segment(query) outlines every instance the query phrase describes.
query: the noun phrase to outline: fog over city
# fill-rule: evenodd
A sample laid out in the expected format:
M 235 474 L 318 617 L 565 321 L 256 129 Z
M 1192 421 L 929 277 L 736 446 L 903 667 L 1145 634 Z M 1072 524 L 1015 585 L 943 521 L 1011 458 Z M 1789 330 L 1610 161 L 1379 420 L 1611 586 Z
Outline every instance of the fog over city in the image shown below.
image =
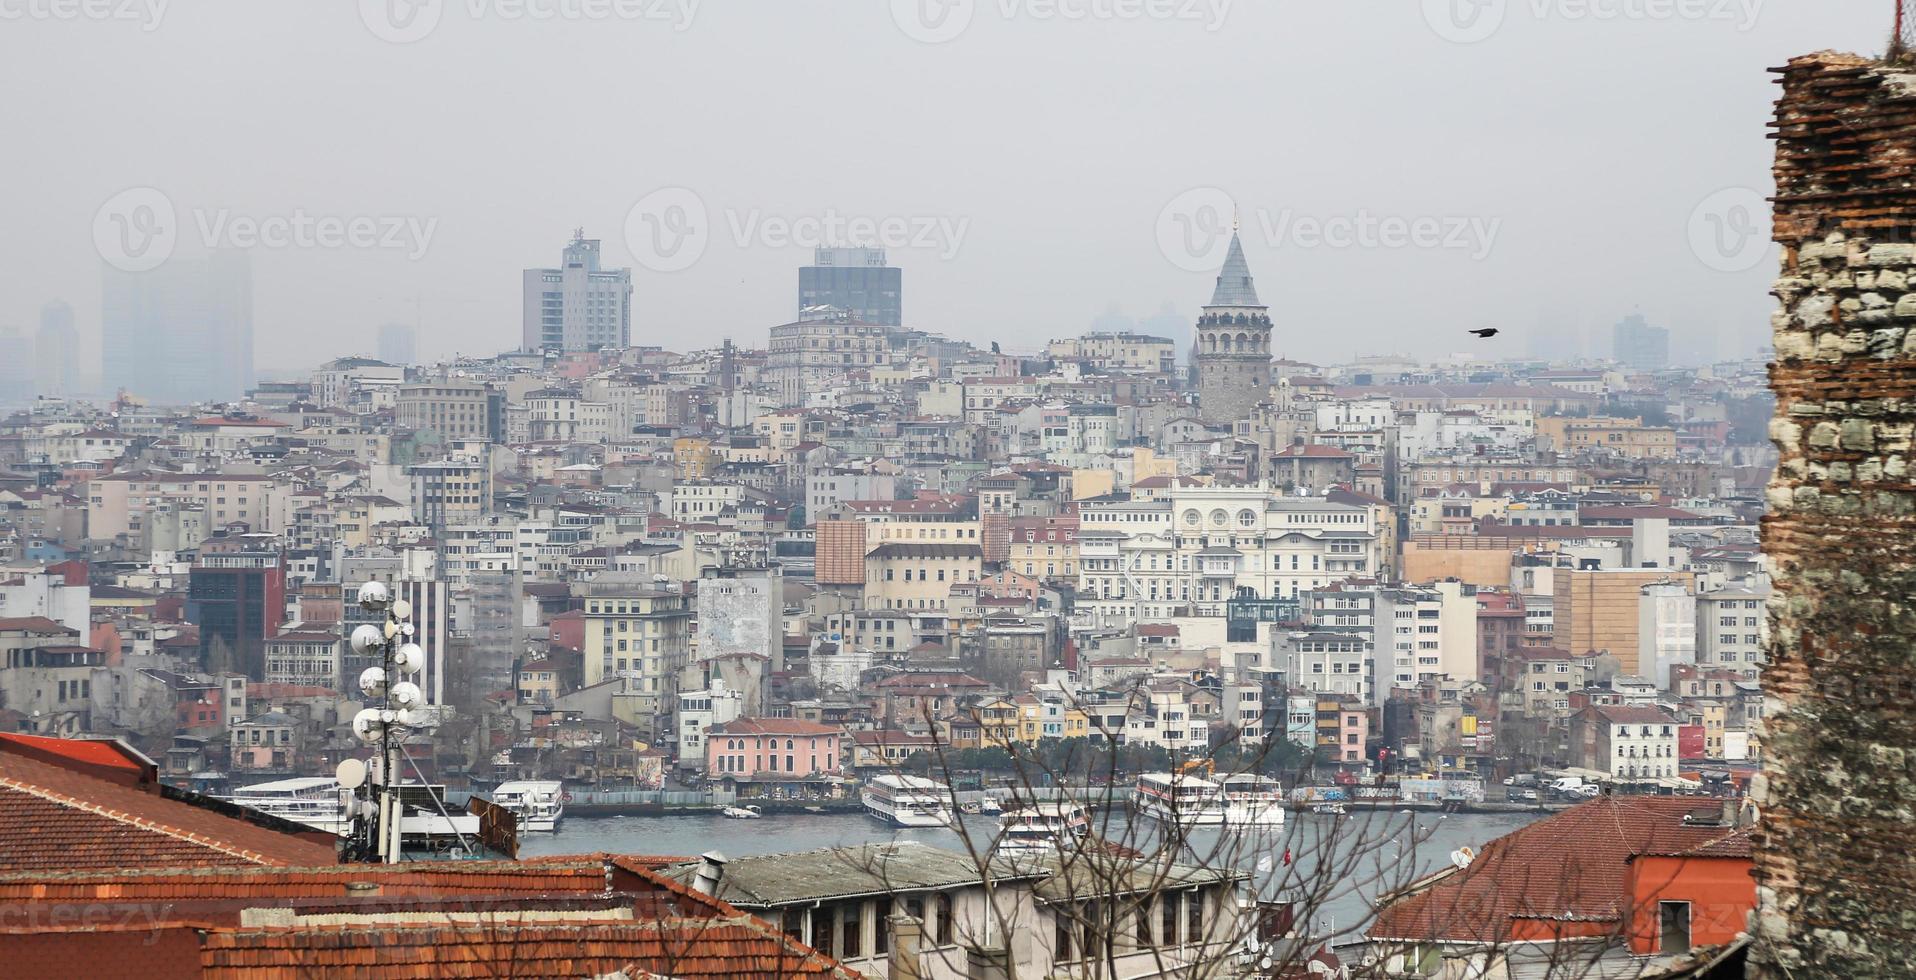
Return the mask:
M 89 375 L 100 360 L 103 206 L 126 190 L 157 191 L 178 220 L 176 254 L 251 245 L 255 361 L 263 377 L 373 347 L 381 323 L 417 323 L 421 357 L 493 353 L 519 344 L 521 269 L 553 265 L 576 227 L 603 241 L 605 265 L 634 268 L 632 343 L 684 350 L 726 335 L 751 344 L 794 315 L 794 271 L 818 244 L 882 244 L 905 273 L 905 325 L 1018 351 L 1095 326 L 1124 326 L 1164 312 L 1185 325 L 1209 293 L 1233 209 L 1274 322 L 1277 355 L 1322 362 L 1387 351 L 1432 358 L 1470 347 L 1466 329 L 1499 326 L 1507 352 L 1604 353 L 1611 324 L 1634 311 L 1671 330 L 1674 361 L 1750 355 L 1767 341 L 1767 237 L 1769 68 L 1807 49 L 1880 50 L 1887 5 L 1804 0 L 1520 2 L 1147 2 L 700 0 L 269 4 L 206 0 L 84 6 L 47 0 L 0 1 L 7 195 L 0 207 L 0 326 L 31 335 L 48 301 L 71 303 Z

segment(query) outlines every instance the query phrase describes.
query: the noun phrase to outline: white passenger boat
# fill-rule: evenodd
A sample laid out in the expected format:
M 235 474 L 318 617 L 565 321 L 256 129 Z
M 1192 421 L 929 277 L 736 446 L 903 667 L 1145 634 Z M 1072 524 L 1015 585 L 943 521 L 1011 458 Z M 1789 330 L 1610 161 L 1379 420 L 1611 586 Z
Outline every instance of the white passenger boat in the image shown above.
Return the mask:
M 1024 803 L 1007 811 L 1000 818 L 1000 832 L 994 844 L 995 852 L 1002 855 L 1041 854 L 1053 853 L 1074 845 L 1090 832 L 1090 820 L 1083 806 L 1071 802 Z
M 1271 778 L 1249 773 L 1229 775 L 1220 781 L 1225 814 L 1225 824 L 1235 826 L 1282 826 L 1285 820 L 1283 792 L 1279 782 Z
M 748 805 L 744 807 L 727 806 L 721 809 L 722 815 L 729 819 L 756 819 L 762 816 L 760 808 L 755 805 Z
M 563 816 L 565 793 L 560 781 L 511 781 L 500 784 L 491 795 L 492 802 L 515 813 L 518 820 L 518 830 L 525 832 L 554 832 Z
M 1133 809 L 1141 815 L 1166 823 L 1184 827 L 1225 824 L 1227 818 L 1220 785 L 1198 776 L 1181 773 L 1146 773 L 1139 776 L 1132 798 Z
M 948 827 L 954 820 L 949 787 L 930 779 L 906 775 L 882 775 L 871 780 L 862 790 L 861 800 L 869 812 L 899 827 Z
M 237 789 L 225 800 L 235 804 L 343 837 L 350 832 L 349 803 L 351 791 L 344 789 L 336 777 L 297 777 L 255 784 Z
M 223 799 L 232 803 L 342 837 L 351 834 L 350 806 L 354 794 L 333 777 L 295 777 L 242 787 Z M 477 816 L 450 810 L 443 813 L 409 804 L 409 811 L 402 814 L 399 829 L 409 846 L 457 840 L 461 837 L 475 837 L 480 827 Z M 402 787 L 402 792 L 416 792 L 422 788 L 409 782 Z M 441 796 L 440 787 L 430 787 L 433 797 Z

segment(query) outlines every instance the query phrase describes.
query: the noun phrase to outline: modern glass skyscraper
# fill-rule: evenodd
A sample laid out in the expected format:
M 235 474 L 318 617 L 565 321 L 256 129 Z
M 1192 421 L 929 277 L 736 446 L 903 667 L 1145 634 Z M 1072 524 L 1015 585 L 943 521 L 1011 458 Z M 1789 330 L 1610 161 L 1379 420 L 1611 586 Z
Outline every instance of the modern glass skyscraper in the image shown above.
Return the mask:
M 902 269 L 888 266 L 886 251 L 876 248 L 817 248 L 813 265 L 799 269 L 799 311 L 822 306 L 831 306 L 846 311 L 858 322 L 878 326 L 902 326 Z

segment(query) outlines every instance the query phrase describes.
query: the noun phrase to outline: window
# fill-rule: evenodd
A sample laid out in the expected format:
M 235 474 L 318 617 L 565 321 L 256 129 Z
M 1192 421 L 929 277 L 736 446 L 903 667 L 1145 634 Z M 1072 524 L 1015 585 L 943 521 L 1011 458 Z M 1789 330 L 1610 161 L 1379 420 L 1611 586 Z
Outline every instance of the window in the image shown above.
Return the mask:
M 1166 945 L 1172 945 L 1176 942 L 1179 918 L 1179 896 L 1175 894 L 1166 894 L 1160 897 L 1160 942 Z
M 953 930 L 953 906 L 951 897 L 947 895 L 938 895 L 935 900 L 936 909 L 935 928 L 933 934 L 933 941 L 939 945 L 948 945 L 955 941 Z
M 856 903 L 844 907 L 842 911 L 842 947 L 838 958 L 845 959 L 859 958 L 862 954 L 863 924 L 863 903 Z

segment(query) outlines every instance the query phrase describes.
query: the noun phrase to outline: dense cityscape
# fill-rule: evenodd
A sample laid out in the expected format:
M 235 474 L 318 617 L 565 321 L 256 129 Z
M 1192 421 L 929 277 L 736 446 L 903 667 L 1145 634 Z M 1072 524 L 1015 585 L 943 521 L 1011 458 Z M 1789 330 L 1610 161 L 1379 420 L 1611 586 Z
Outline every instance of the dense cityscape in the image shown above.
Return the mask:
M 16 143 L 0 251 L 0 543 L 0 977 L 773 980 L 1787 980 L 1916 976 L 1916 711 L 1916 0 L 1862 13 L 1777 0 L 1426 0 L 1395 11 L 1204 0 L 898 0 L 857 8 L 814 0 L 371 0 L 345 5 L 0 0 L 0 76 L 26 83 L 0 114 Z

